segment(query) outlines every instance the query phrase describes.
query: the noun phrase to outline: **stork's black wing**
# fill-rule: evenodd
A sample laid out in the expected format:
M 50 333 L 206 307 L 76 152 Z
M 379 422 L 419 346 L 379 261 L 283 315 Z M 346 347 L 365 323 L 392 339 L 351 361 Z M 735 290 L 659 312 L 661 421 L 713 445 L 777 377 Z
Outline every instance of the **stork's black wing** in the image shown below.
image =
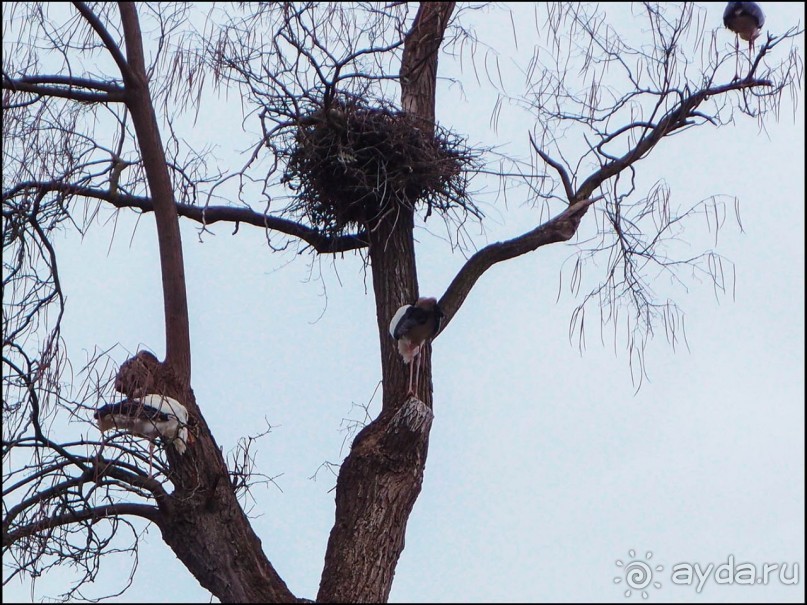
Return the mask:
M 754 2 L 728 2 L 723 17 L 724 26 L 735 31 L 736 24 L 735 20 L 744 19 L 752 19 L 758 28 L 763 27 L 765 20 L 764 14 L 760 6 Z
M 429 334 L 425 335 L 427 338 L 439 332 L 441 321 L 444 315 L 439 306 L 435 304 L 428 310 L 414 305 L 409 307 L 402 317 L 395 329 L 393 334 L 396 339 L 400 339 L 419 327 L 432 323 L 429 327 Z
M 429 313 L 423 309 L 416 306 L 410 306 L 400 320 L 395 328 L 394 333 L 395 339 L 399 339 L 407 334 L 412 330 L 418 326 L 424 325 L 429 319 Z
M 169 420 L 169 415 L 160 410 L 135 399 L 126 399 L 119 402 L 104 405 L 96 410 L 93 417 L 97 419 L 109 415 L 117 414 L 134 418 L 139 417 L 156 422 Z
M 723 15 L 723 22 L 725 27 L 730 29 L 732 21 L 735 15 L 735 12 L 737 8 L 737 2 L 728 2 Z

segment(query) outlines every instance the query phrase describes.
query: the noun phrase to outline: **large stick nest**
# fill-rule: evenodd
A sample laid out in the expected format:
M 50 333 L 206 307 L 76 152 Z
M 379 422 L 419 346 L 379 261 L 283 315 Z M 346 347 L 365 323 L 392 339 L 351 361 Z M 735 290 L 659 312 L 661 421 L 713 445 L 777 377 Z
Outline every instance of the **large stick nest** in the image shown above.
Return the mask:
M 341 104 L 321 109 L 300 120 L 293 141 L 286 151 L 288 159 L 284 180 L 296 193 L 296 202 L 290 210 L 305 216 L 315 227 L 336 236 L 360 228 L 370 228 L 388 212 L 396 210 L 396 204 L 412 209 L 418 205 L 426 208 L 426 218 L 435 210 L 442 213 L 457 209 L 479 215 L 477 208 L 467 198 L 468 177 L 476 157 L 459 137 L 439 128 L 433 134 L 418 127 L 416 118 L 392 109 Z

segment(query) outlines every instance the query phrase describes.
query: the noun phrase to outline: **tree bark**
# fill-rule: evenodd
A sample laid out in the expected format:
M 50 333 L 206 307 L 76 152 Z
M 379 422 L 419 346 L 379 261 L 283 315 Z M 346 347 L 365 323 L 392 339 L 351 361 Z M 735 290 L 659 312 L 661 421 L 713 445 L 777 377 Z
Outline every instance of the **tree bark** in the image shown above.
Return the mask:
M 397 563 L 404 546 L 406 525 L 421 488 L 433 415 L 431 409 L 416 397 L 409 397 L 396 411 L 384 410 L 378 418 L 360 432 L 354 441 L 350 454 L 342 464 L 337 483 L 336 506 L 336 520 L 329 539 L 321 585 L 317 598 L 317 602 L 387 602 Z
M 400 79 L 402 91 L 402 108 L 408 113 L 421 119 L 425 128 L 433 129 L 435 120 L 436 80 L 439 48 L 442 43 L 446 27 L 455 7 L 456 2 L 421 2 L 412 27 L 405 38 L 405 44 L 400 73 Z

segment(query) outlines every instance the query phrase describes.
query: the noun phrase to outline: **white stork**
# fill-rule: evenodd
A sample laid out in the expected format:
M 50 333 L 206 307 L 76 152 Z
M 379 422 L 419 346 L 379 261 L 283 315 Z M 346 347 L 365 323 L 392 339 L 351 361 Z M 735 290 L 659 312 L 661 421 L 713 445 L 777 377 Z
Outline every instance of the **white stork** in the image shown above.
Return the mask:
M 435 298 L 419 298 L 415 305 L 405 305 L 399 308 L 390 322 L 390 335 L 397 340 L 398 349 L 405 362 L 410 365 L 408 394 L 413 394 L 417 392 L 421 359 L 420 352 L 425 341 L 432 338 L 439 332 L 442 318 L 444 315 Z M 415 378 L 415 387 L 413 391 L 413 373 L 415 356 L 417 359 L 417 374 Z
M 735 33 L 735 52 L 739 55 L 739 46 L 738 37 L 748 42 L 749 46 L 749 57 L 753 52 L 755 39 L 761 34 L 761 29 L 765 22 L 765 17 L 763 12 L 758 4 L 754 2 L 728 2 L 723 17 L 724 26 Z M 737 67 L 736 71 L 740 71 Z M 739 77 L 737 73 L 735 77 Z
M 187 409 L 175 399 L 161 394 L 148 394 L 141 398 L 126 399 L 116 403 L 106 404 L 95 411 L 94 416 L 101 431 L 116 429 L 125 431 L 149 440 L 149 475 L 151 477 L 154 442 L 159 436 L 171 442 L 179 454 L 184 454 L 190 441 L 190 435 L 187 427 L 188 417 Z

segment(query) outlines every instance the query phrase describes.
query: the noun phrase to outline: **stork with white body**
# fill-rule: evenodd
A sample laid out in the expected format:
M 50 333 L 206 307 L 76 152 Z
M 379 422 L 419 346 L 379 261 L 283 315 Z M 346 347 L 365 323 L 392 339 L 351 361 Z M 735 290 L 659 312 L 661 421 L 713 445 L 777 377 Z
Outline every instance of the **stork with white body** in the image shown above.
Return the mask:
M 415 305 L 405 305 L 399 308 L 393 317 L 390 324 L 390 335 L 397 340 L 398 349 L 405 362 L 410 365 L 408 394 L 413 394 L 417 392 L 421 359 L 421 350 L 424 343 L 435 336 L 439 332 L 442 319 L 444 315 L 435 298 L 419 298 Z M 415 386 L 413 390 L 413 374 L 415 361 L 417 357 L 417 370 L 415 378 Z
M 190 435 L 187 427 L 188 417 L 187 409 L 175 399 L 161 394 L 148 394 L 141 398 L 126 399 L 116 403 L 106 404 L 95 411 L 94 416 L 101 431 L 122 430 L 149 440 L 149 475 L 151 477 L 154 443 L 159 436 L 170 442 L 179 454 L 184 454 L 190 441 Z
M 754 42 L 761 33 L 761 29 L 765 22 L 765 17 L 763 11 L 757 3 L 753 2 L 728 2 L 723 17 L 724 26 L 736 34 L 735 49 L 739 61 L 739 44 L 738 39 L 741 38 L 748 42 L 749 54 L 751 58 L 754 48 Z M 738 65 L 736 71 L 739 72 Z M 737 73 L 735 77 L 740 77 Z

